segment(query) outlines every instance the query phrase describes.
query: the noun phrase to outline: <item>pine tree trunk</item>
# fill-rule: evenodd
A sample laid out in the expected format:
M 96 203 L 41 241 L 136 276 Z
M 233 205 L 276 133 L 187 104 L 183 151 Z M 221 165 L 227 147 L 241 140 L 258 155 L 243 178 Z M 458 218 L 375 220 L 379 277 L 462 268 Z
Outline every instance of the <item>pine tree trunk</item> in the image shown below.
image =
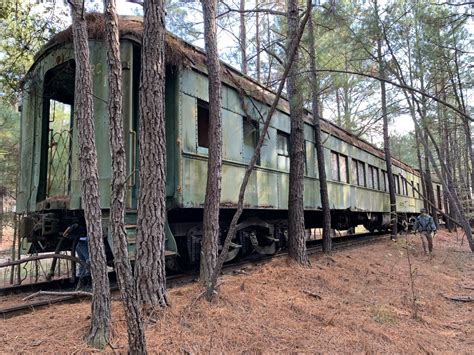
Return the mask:
M 295 56 L 287 81 L 287 90 L 290 106 L 290 145 L 289 149 L 290 159 L 289 187 L 288 210 L 288 224 L 289 256 L 299 264 L 305 266 L 309 265 L 309 261 L 306 251 L 306 240 L 304 214 L 304 158 L 305 160 L 304 148 L 303 100 L 301 94 L 301 76 L 298 72 L 299 68 L 298 52 Z M 288 0 L 288 47 L 295 37 L 298 29 L 299 19 L 298 4 L 298 0 Z
M 323 233 L 322 237 L 323 243 L 323 252 L 331 252 L 332 247 L 331 232 L 331 216 L 329 200 L 325 165 L 324 150 L 322 142 L 322 138 L 319 109 L 319 84 L 316 69 L 316 48 L 314 31 L 312 17 L 310 16 L 308 23 L 308 29 L 309 33 L 308 37 L 309 41 L 310 67 L 310 74 L 312 98 L 312 107 L 314 126 L 314 134 L 318 165 L 321 201 L 323 214 Z
M 423 197 L 423 206 L 427 211 L 428 209 L 428 202 L 426 196 L 427 196 L 425 178 L 423 167 L 422 158 L 421 159 L 420 141 L 418 133 L 419 132 L 415 132 L 415 138 L 417 154 L 418 165 L 418 169 L 420 174 L 421 185 Z M 412 117 L 413 115 L 413 119 L 417 119 L 416 118 L 413 111 Z
M 126 179 L 126 166 L 123 130 L 122 89 L 122 69 L 121 64 L 118 19 L 116 8 L 116 0 L 106 0 L 104 5 L 106 42 L 108 65 L 108 82 L 109 86 L 108 107 L 110 134 L 110 145 L 112 161 L 112 180 L 110 217 L 113 242 L 114 261 L 127 327 L 128 334 L 129 354 L 146 354 L 146 346 L 144 329 L 137 297 L 137 293 L 128 252 L 127 237 L 124 226 Z
M 380 82 L 381 90 L 381 100 L 383 123 L 383 129 L 384 151 L 389 189 L 390 210 L 391 226 L 391 239 L 394 240 L 397 238 L 398 230 L 398 222 L 395 183 L 392 168 L 392 164 L 390 148 L 390 139 L 388 123 L 388 117 L 386 97 L 386 87 L 385 83 L 382 79 Z M 377 1 L 375 1 L 375 11 L 380 38 L 377 42 L 377 58 L 379 69 L 379 74 L 380 78 L 385 79 L 385 69 L 384 60 L 382 54 L 382 39 L 384 29 L 381 28 Z
M 427 193 L 426 197 L 430 203 L 428 205 L 428 211 L 431 214 L 437 227 L 439 225 L 438 221 L 436 209 L 432 206 L 436 206 L 435 200 L 435 196 L 433 187 L 433 183 L 432 179 L 431 172 L 429 165 L 429 161 L 427 149 L 428 148 L 424 147 L 424 170 L 425 182 Z M 425 141 L 427 138 L 425 135 Z
M 109 338 L 110 306 L 110 294 L 105 252 L 102 230 L 102 216 L 99 197 L 97 158 L 95 139 L 95 126 L 93 109 L 92 86 L 92 81 L 89 58 L 87 23 L 83 15 L 82 2 L 78 0 L 69 1 L 71 7 L 73 39 L 76 64 L 74 110 L 79 146 L 79 157 L 82 187 L 82 201 L 87 228 L 93 291 L 92 302 L 91 327 L 87 338 L 90 345 L 101 349 L 108 344 Z
M 221 106 L 221 79 L 220 66 L 217 48 L 217 35 L 216 16 L 217 0 L 202 1 L 204 20 L 205 44 L 207 56 L 208 79 L 209 87 L 209 138 L 208 163 L 208 168 L 205 201 L 203 215 L 203 239 L 202 243 L 200 277 L 206 288 L 211 282 L 212 273 L 216 265 L 218 248 L 219 228 L 219 215 L 221 188 L 222 168 L 222 129 L 221 114 L 220 110 Z
M 0 187 L 0 242 L 4 241 L 3 240 L 3 200 L 2 187 Z
M 245 0 L 241 0 L 240 3 L 240 22 L 239 33 L 240 40 L 241 62 L 241 71 L 243 74 L 247 74 L 247 42 L 246 37 L 245 14 Z
M 4 230 L 3 232 L 4 226 L 4 202 L 5 188 L 1 186 L 0 187 L 0 242 L 4 241 L 3 240 L 3 238 Z
M 255 27 L 255 34 L 256 56 L 256 72 L 257 82 L 261 83 L 261 56 L 260 29 L 260 17 L 259 12 L 256 12 L 255 15 Z M 257 0 L 255 2 L 255 8 L 258 9 L 259 5 L 259 1 Z M 246 0 L 241 0 L 244 1 Z
M 140 155 L 139 188 L 137 225 L 135 275 L 138 293 L 138 298 L 147 313 L 167 306 L 165 264 L 165 234 L 166 212 L 166 146 L 164 105 L 165 75 L 165 60 L 164 56 L 165 40 L 165 13 L 163 0 L 144 1 L 144 26 L 142 50 L 139 104 L 139 149 Z

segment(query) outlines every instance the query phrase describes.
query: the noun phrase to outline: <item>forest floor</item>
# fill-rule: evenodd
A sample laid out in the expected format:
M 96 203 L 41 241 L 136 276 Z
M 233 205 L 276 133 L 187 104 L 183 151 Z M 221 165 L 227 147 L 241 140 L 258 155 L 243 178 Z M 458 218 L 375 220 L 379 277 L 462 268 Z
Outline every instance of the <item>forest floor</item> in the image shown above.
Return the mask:
M 419 236 L 408 236 L 408 249 L 410 253 L 416 299 L 414 304 L 405 236 L 397 242 L 383 241 L 367 246 L 335 252 L 330 256 L 316 255 L 311 257 L 312 269 L 296 267 L 282 259 L 276 259 L 264 265 L 255 266 L 224 277 L 217 296 L 212 304 L 196 297 L 203 291 L 197 283 L 177 287 L 169 290 L 170 308 L 147 322 L 146 331 L 149 350 L 156 352 L 211 353 L 230 352 L 234 353 L 313 352 L 356 352 L 434 353 L 443 352 L 463 354 L 471 353 L 474 346 L 474 308 L 472 303 L 452 301 L 444 296 L 474 296 L 474 260 L 465 240 L 461 243 L 461 236 L 442 231 L 436 235 L 434 242 L 435 250 L 432 258 L 423 254 Z M 77 304 L 54 305 L 31 313 L 4 320 L 0 323 L 0 353 L 34 352 L 61 353 L 79 353 L 93 351 L 85 345 L 83 338 L 89 327 L 90 302 L 85 301 Z M 115 300 L 113 304 L 112 336 L 111 346 L 105 351 L 125 353 L 127 348 L 126 328 L 120 302 Z M 413 317 L 415 303 L 417 308 L 417 318 Z

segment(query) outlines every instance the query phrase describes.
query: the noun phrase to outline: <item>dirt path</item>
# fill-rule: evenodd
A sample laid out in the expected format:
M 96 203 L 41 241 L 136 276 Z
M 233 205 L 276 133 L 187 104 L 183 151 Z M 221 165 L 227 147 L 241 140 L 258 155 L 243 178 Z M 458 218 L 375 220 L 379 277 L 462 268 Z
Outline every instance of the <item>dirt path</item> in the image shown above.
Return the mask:
M 435 237 L 435 253 L 432 259 L 422 254 L 419 237 L 409 237 L 409 247 L 413 269 L 419 319 L 413 319 L 413 304 L 405 244 L 403 237 L 399 242 L 383 242 L 357 249 L 338 252 L 330 257 L 313 256 L 311 269 L 294 268 L 284 260 L 276 260 L 264 266 L 254 268 L 237 275 L 225 276 L 218 297 L 211 306 L 202 300 L 194 302 L 201 289 L 195 284 L 176 288 L 170 291 L 172 307 L 147 325 L 148 348 L 154 351 L 203 353 L 232 352 L 236 353 L 247 352 L 269 353 L 278 352 L 346 352 L 471 353 L 474 346 L 474 304 L 449 301 L 443 295 L 474 295 L 474 261 L 466 242 L 461 246 L 459 237 L 442 232 Z M 47 309 L 3 321 L 0 325 L 0 352 L 80 352 L 89 350 L 81 339 L 88 329 L 90 304 L 86 302 L 80 304 L 53 306 Z M 126 330 L 120 304 L 117 300 L 113 304 L 113 345 L 115 351 L 126 352 Z

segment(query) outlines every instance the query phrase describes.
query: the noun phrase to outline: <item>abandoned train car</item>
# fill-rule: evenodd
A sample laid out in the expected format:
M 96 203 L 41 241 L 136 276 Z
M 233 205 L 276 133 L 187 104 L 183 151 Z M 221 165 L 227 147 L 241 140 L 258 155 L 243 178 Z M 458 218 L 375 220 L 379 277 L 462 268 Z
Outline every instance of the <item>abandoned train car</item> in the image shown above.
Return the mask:
M 21 133 L 21 173 L 19 178 L 18 211 L 23 217 L 20 229 L 25 253 L 55 250 L 64 230 L 73 223 L 83 223 L 78 155 L 77 133 L 74 126 L 73 111 L 75 66 L 71 31 L 68 29 L 52 38 L 37 56 L 24 82 Z M 200 249 L 202 209 L 204 201 L 208 150 L 208 87 L 204 54 L 200 49 L 168 35 L 166 42 L 166 103 L 167 178 L 166 187 L 168 222 L 166 248 L 168 256 L 178 256 L 190 263 L 197 263 Z M 370 230 L 390 228 L 388 185 L 383 152 L 325 120 L 322 126 L 327 167 L 329 191 L 334 229 L 346 229 L 361 224 Z M 289 144 L 290 126 L 287 101 L 281 98 L 245 196 L 245 210 L 229 258 L 255 251 L 270 254 L 285 242 L 288 200 Z M 238 187 L 260 134 L 259 118 L 267 112 L 273 93 L 229 66 L 223 65 L 222 110 L 223 137 L 222 226 L 224 232 L 237 203 Z M 131 255 L 133 259 L 138 187 L 138 92 L 142 22 L 137 18 L 120 18 L 124 106 L 123 118 L 128 170 L 126 225 Z M 107 82 L 106 50 L 101 38 L 103 26 L 97 16 L 89 15 L 89 42 L 92 73 L 101 206 L 103 210 L 104 232 L 110 245 L 111 239 L 108 231 L 110 200 L 111 164 L 107 110 L 106 103 L 108 91 Z M 304 184 L 305 219 L 307 228 L 320 227 L 322 218 L 317 164 L 311 115 L 308 111 L 305 120 L 306 169 Z M 418 212 L 423 202 L 415 189 L 421 190 L 419 174 L 407 164 L 392 159 L 397 195 L 397 210 L 406 216 Z M 62 248 L 71 248 L 71 243 L 64 242 Z M 441 191 L 437 184 L 438 202 Z

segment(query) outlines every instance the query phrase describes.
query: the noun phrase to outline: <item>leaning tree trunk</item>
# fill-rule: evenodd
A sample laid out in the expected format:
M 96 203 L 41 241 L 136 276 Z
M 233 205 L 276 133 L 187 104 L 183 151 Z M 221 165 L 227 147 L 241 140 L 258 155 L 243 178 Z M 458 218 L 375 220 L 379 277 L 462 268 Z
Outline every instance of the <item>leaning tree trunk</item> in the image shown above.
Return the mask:
M 82 2 L 78 0 L 70 0 L 75 58 L 76 63 L 74 109 L 79 145 L 79 157 L 82 187 L 82 197 L 85 219 L 87 228 L 93 291 L 91 323 L 90 331 L 87 338 L 90 345 L 101 349 L 109 342 L 110 302 L 110 294 L 104 243 L 102 233 L 102 218 L 99 195 L 97 160 L 97 154 L 95 142 L 95 126 L 93 109 L 92 86 L 92 78 L 90 69 L 87 24 L 83 15 Z
M 316 70 L 316 59 L 314 31 L 312 17 L 310 17 L 308 21 L 309 38 L 310 71 L 310 75 L 312 98 L 312 106 L 315 142 L 317 156 L 319 177 L 321 201 L 323 214 L 323 233 L 322 237 L 323 243 L 323 252 L 330 252 L 332 248 L 331 233 L 331 216 L 325 167 L 324 148 L 322 142 L 322 138 L 319 109 L 319 85 Z
M 221 189 L 222 165 L 222 126 L 220 109 L 221 103 L 220 90 L 221 92 L 221 84 L 220 65 L 218 57 L 216 16 L 217 0 L 202 1 L 204 20 L 205 44 L 207 55 L 208 83 L 209 91 L 209 140 L 207 181 L 203 217 L 203 238 L 202 242 L 200 278 L 207 288 L 211 282 L 212 273 L 216 265 L 217 258 L 219 231 L 219 213 Z
M 118 19 L 116 8 L 116 0 L 106 0 L 104 5 L 106 45 L 107 50 L 109 91 L 108 100 L 108 108 L 110 132 L 110 145 L 112 161 L 112 183 L 110 217 L 113 242 L 114 261 L 127 327 L 128 334 L 129 354 L 146 354 L 146 346 L 143 322 L 141 318 L 133 272 L 129 258 L 128 252 L 127 237 L 124 226 L 125 206 L 124 201 L 125 197 L 126 177 L 125 171 L 126 167 L 123 131 L 122 88 L 122 73 L 119 36 Z
M 165 78 L 165 24 L 164 0 L 146 0 L 144 4 L 144 30 L 143 35 L 139 100 L 139 141 L 140 163 L 139 182 L 140 186 L 138 204 L 136 250 L 135 273 L 139 300 L 146 312 L 167 306 L 165 264 L 165 234 L 166 212 L 166 148 L 164 102 Z
M 296 53 L 287 81 L 287 92 L 290 104 L 290 163 L 289 186 L 288 211 L 288 224 L 289 256 L 301 265 L 305 266 L 309 265 L 309 261 L 306 250 L 306 241 L 304 211 L 304 166 L 305 162 L 304 143 L 303 102 L 301 94 L 301 76 L 298 72 L 299 68 L 298 61 L 298 54 Z M 298 32 L 299 17 L 298 6 L 298 1 L 294 0 L 288 0 L 288 48 Z

